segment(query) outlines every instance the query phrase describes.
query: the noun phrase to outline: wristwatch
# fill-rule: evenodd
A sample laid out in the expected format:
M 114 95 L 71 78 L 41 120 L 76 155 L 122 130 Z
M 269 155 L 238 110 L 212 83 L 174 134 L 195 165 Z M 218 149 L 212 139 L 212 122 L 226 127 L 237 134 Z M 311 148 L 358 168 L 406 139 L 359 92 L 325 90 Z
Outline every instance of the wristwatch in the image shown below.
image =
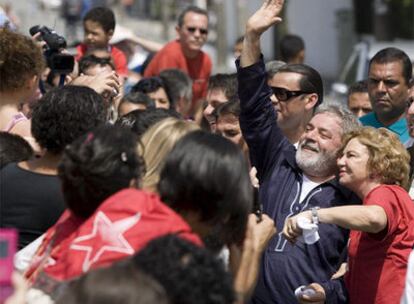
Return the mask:
M 314 207 L 311 208 L 312 221 L 313 223 L 318 225 L 319 223 L 318 210 L 321 208 L 318 206 Z

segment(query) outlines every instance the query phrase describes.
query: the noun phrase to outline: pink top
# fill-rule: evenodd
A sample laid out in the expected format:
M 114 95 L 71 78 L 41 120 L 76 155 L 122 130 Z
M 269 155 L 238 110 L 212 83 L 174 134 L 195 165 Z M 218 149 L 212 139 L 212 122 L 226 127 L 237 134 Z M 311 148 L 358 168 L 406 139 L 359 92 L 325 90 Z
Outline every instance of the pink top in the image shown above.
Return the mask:
M 22 112 L 18 112 L 18 113 L 14 115 L 12 119 L 2 131 L 6 132 L 10 132 L 14 127 L 16 124 L 22 121 L 27 121 L 28 119 Z

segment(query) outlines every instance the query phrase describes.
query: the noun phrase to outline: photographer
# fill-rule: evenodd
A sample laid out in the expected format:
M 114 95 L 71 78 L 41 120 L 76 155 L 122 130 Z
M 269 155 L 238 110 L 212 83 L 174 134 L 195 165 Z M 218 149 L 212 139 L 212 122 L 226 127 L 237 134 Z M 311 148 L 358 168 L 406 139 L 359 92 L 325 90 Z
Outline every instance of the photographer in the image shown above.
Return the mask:
M 47 67 L 39 84 L 40 91 L 44 94 L 49 88 L 54 87 L 62 86 L 72 80 L 77 74 L 77 66 L 75 63 L 74 56 L 69 54 L 65 49 L 67 44 L 65 38 L 56 33 L 54 30 L 46 26 L 34 25 L 36 26 L 31 27 L 29 31 L 34 41 L 42 48 Z
M 39 45 L 44 49 L 44 56 L 46 60 L 49 71 L 45 73 L 47 82 L 50 87 L 62 86 L 66 84 L 84 86 L 90 87 L 103 97 L 106 102 L 111 105 L 115 97 L 118 96 L 122 88 L 121 80 L 115 72 L 111 69 L 92 74 L 88 73 L 78 75 L 78 65 L 75 61 L 73 56 L 67 53 L 65 49 L 66 45 L 66 41 L 64 37 L 59 35 L 51 29 L 45 26 L 37 26 L 32 27 L 30 30 L 33 39 L 39 41 Z M 46 88 L 42 80 L 39 84 L 42 93 L 45 93 Z

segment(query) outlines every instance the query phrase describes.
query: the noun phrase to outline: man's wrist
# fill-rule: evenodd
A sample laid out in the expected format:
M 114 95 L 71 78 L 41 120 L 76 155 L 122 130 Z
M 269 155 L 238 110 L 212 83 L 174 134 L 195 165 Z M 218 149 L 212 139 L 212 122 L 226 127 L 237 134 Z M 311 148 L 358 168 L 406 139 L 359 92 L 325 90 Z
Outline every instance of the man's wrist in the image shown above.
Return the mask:
M 260 41 L 260 38 L 263 33 L 258 32 L 258 31 L 248 27 L 248 25 L 246 28 L 244 40 L 245 38 L 247 42 L 251 43 L 255 43 Z

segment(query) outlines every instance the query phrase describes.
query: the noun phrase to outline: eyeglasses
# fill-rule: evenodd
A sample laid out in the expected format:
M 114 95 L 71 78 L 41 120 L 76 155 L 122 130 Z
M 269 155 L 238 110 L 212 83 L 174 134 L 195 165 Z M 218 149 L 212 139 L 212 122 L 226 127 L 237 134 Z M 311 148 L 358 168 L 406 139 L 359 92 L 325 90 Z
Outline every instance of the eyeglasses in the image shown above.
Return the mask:
M 272 90 L 278 101 L 287 101 L 292 98 L 295 97 L 299 96 L 303 94 L 310 94 L 311 92 L 300 91 L 300 90 L 295 91 L 291 91 L 283 88 L 277 87 L 271 87 Z
M 200 34 L 205 35 L 209 34 L 208 33 L 208 29 L 203 28 L 191 27 L 186 27 L 187 31 L 191 33 L 195 33 L 197 29 L 200 33 Z

